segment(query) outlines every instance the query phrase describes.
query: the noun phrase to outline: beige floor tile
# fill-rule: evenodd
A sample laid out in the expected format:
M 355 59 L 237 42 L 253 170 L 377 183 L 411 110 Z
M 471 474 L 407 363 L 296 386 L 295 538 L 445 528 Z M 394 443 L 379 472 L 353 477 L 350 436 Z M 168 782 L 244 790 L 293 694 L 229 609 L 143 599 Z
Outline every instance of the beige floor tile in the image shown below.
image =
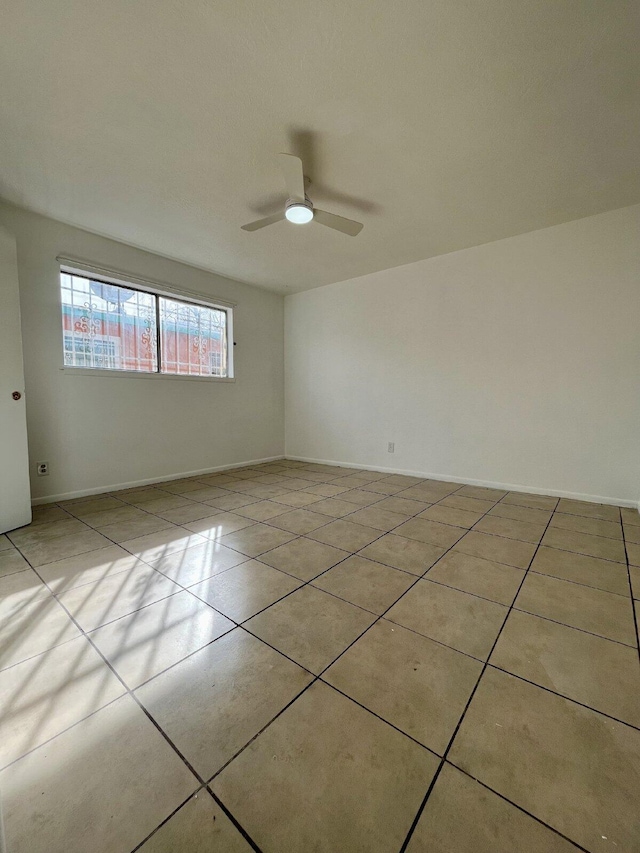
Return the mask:
M 85 527 L 85 531 L 68 535 L 60 536 L 40 542 L 20 543 L 20 549 L 24 556 L 35 568 L 58 560 L 84 553 L 109 545 L 110 541 L 97 532 Z
M 275 518 L 270 519 L 269 524 L 280 529 L 299 535 L 305 534 L 317 529 L 327 524 L 330 520 L 327 516 L 308 509 L 300 508 L 283 513 Z
M 0 534 L 0 551 L 10 550 L 14 547 L 13 545 L 5 534 Z
M 7 847 L 13 853 L 50 853 L 55 850 L 67 853 L 85 853 L 98 850 L 102 853 L 122 853 L 133 849 L 198 786 L 198 782 L 130 696 L 123 696 L 0 773 Z
M 304 538 L 298 538 L 261 555 L 260 561 L 303 580 L 308 581 L 335 565 L 349 556 L 349 552 Z
M 32 525 L 36 525 L 44 523 L 49 523 L 55 521 L 59 521 L 69 517 L 69 515 L 66 510 L 54 504 L 32 506 Z
M 196 545 L 205 544 L 205 537 L 179 527 L 172 528 L 145 535 L 120 543 L 123 548 L 146 562 L 151 562 L 176 552 L 180 552 Z
M 548 575 L 622 595 L 628 595 L 628 580 L 626 566 L 609 561 L 571 552 L 540 546 L 531 565 L 531 570 L 541 574 Z
M 395 529 L 395 533 L 400 536 L 445 548 L 449 548 L 457 542 L 466 532 L 462 528 L 427 520 L 423 518 L 413 518 Z
M 400 497 L 407 499 L 415 500 L 431 504 L 438 502 L 455 492 L 460 488 L 459 484 L 443 483 L 437 483 L 433 481 L 426 481 L 426 482 L 410 487 L 399 494 Z
M 566 513 L 556 512 L 553 516 L 550 525 L 551 528 L 559 528 L 592 535 L 607 537 L 620 540 L 622 539 L 622 528 L 620 522 L 605 521 L 595 518 L 590 518 Z
M 513 610 L 509 617 L 490 660 L 491 664 L 640 728 L 640 666 L 637 650 L 539 617 Z
M 351 644 L 376 618 L 374 614 L 306 585 L 245 623 L 248 630 L 317 675 Z
M 218 512 L 198 521 L 184 523 L 183 526 L 192 531 L 210 539 L 219 539 L 223 536 L 251 527 L 256 523 L 254 520 L 231 512 Z
M 636 642 L 631 599 L 578 584 L 539 574 L 529 573 L 524 582 L 514 606 L 518 609 L 551 619 L 558 622 L 623 643 L 634 646 Z
M 377 504 L 365 508 L 359 509 L 350 516 L 349 520 L 378 530 L 382 532 L 388 532 L 402 524 L 406 521 L 406 516 L 382 509 Z
M 207 504 L 203 503 L 190 502 L 190 503 L 177 508 L 158 513 L 159 517 L 174 524 L 182 525 L 205 518 L 211 518 L 212 514 L 212 507 Z
M 343 493 L 349 489 L 349 485 L 339 485 L 339 481 L 332 483 L 309 483 L 303 486 L 305 492 L 321 497 L 333 497 Z
M 356 473 L 350 474 L 339 478 L 340 484 L 348 485 L 354 488 L 361 488 L 364 484 L 375 481 L 377 479 L 382 479 L 384 475 L 372 472 L 358 470 Z M 300 476 L 304 476 L 301 471 Z
M 23 571 L 30 568 L 29 564 L 16 549 L 8 549 L 4 551 L 0 551 L 0 577 Z
M 553 514 L 550 510 L 537 509 L 519 506 L 501 501 L 490 509 L 488 515 L 511 519 L 545 526 L 544 525 L 548 524 Z
M 117 500 L 117 506 L 87 515 L 85 523 L 91 527 L 98 530 L 115 525 L 126 522 L 148 519 L 150 518 L 149 514 L 138 508 Z
M 528 567 L 536 549 L 535 545 L 502 537 L 478 532 L 470 531 L 454 546 L 453 550 L 474 556 L 507 564 L 515 567 L 524 569 Z
M 139 853 L 251 853 L 252 848 L 206 790 L 201 790 L 195 795 L 139 848 Z
M 232 622 L 186 591 L 181 591 L 121 618 L 91 632 L 91 639 L 129 687 L 133 689 L 217 638 L 234 627 Z
M 237 629 L 192 655 L 138 689 L 136 695 L 194 768 L 207 780 L 217 772 L 311 681 L 311 675 L 241 629 Z
M 620 511 L 622 520 L 625 525 L 635 526 L 640 527 L 640 512 L 635 508 L 630 508 L 624 507 L 619 509 Z
M 626 563 L 625 551 L 623 543 L 613 539 L 576 532 L 559 528 L 549 527 L 542 540 L 542 544 L 546 546 L 622 563 Z
M 111 510 L 122 508 L 127 505 L 115 497 L 108 495 L 98 495 L 67 506 L 66 513 L 69 513 L 79 519 L 84 520 Z
M 349 602 L 379 615 L 398 599 L 415 581 L 415 576 L 363 558 L 359 556 L 353 556 L 316 578 L 312 585 L 331 593 Z
M 46 584 L 56 593 L 88 583 L 93 583 L 136 567 L 140 568 L 145 565 L 135 557 L 117 545 L 108 545 L 107 547 L 51 563 L 39 568 L 38 572 Z
M 506 607 L 427 580 L 420 580 L 386 615 L 387 619 L 455 649 L 482 660 L 486 659 L 508 612 Z
M 362 485 L 362 489 L 380 495 L 393 495 L 402 491 L 408 486 L 404 485 L 400 485 L 389 482 L 389 480 L 379 480 Z
M 287 487 L 283 487 L 278 484 L 274 485 L 260 485 L 247 489 L 246 494 L 249 494 L 260 499 L 272 499 L 288 492 L 291 487 L 288 484 Z
M 222 488 L 218 486 L 211 485 L 207 486 L 201 486 L 199 489 L 190 491 L 187 496 L 191 500 L 202 503 L 227 496 L 229 492 L 226 488 Z
M 106 623 L 114 620 L 179 591 L 179 587 L 163 575 L 148 566 L 144 566 L 110 576 L 100 581 L 71 589 L 60 594 L 59 600 L 78 623 L 84 631 L 90 631 Z
M 23 550 L 30 546 L 47 543 L 55 539 L 89 531 L 88 526 L 78 519 L 67 516 L 66 519 L 52 522 L 25 526 L 12 531 L 7 535 L 13 544 Z
M 331 518 L 340 518 L 356 511 L 358 506 L 353 503 L 343 500 L 342 496 L 339 498 L 327 498 L 320 501 L 314 505 L 314 512 L 322 514 Z
M 384 482 L 386 482 L 407 487 L 420 484 L 421 483 L 426 482 L 426 478 L 400 474 L 392 474 L 384 477 Z
M 472 498 L 453 494 L 444 498 L 438 505 L 445 506 L 470 512 L 484 514 L 497 504 L 492 500 Z
M 18 594 L 2 598 L 0 604 L 0 669 L 7 667 L 48 650 L 79 636 L 80 632 L 53 596 L 35 593 L 25 598 Z
M 624 529 L 624 540 L 628 543 L 640 544 L 640 527 L 626 523 L 625 522 Z
M 477 531 L 530 543 L 538 544 L 544 533 L 546 528 L 546 524 L 538 523 L 533 523 L 517 520 L 495 516 L 488 515 L 483 518 L 475 525 L 474 530 Z
M 558 498 L 550 496 L 531 494 L 516 492 L 509 492 L 501 502 L 505 504 L 514 505 L 533 509 L 552 510 L 556 509 L 558 502 Z
M 103 707 L 125 692 L 125 688 L 84 637 L 78 637 L 0 673 L 0 767 L 4 767 L 87 716 Z
M 148 502 L 169 496 L 169 493 L 155 487 L 145 487 L 126 490 L 119 490 L 113 494 L 121 500 L 136 505 L 142 506 Z
M 93 501 L 101 500 L 106 497 L 112 497 L 114 493 L 99 493 L 101 494 L 88 495 L 60 501 L 56 502 L 58 506 L 63 507 L 65 510 L 69 507 L 82 503 L 86 503 Z
M 144 510 L 150 513 L 162 513 L 193 504 L 194 500 L 182 495 L 177 495 L 165 493 L 163 496 L 147 502 L 143 504 Z M 192 495 L 200 494 L 200 490 L 189 493 Z
M 461 552 L 451 551 L 440 559 L 427 573 L 428 579 L 506 605 L 511 605 L 524 576 L 524 571 L 511 566 L 471 556 Z
M 638 841 L 637 806 L 640 784 L 640 732 L 623 724 L 508 675 L 489 668 L 485 673 L 448 756 L 453 763 L 590 851 L 603 850 L 603 836 L 612 849 L 632 850 Z
M 640 601 L 640 568 L 635 566 L 630 566 L 629 568 L 630 576 L 633 598 Z
M 481 663 L 418 634 L 383 619 L 366 632 L 323 676 L 325 680 L 392 724 L 439 754 L 443 754 L 482 670 Z
M 7 616 L 19 611 L 22 606 L 42 598 L 47 598 L 51 595 L 36 573 L 28 567 L 18 572 L 11 573 L 0 578 L 0 617 Z
M 220 540 L 222 544 L 250 557 L 256 557 L 293 539 L 294 535 L 262 523 L 256 523 L 250 527 L 227 535 Z
M 229 493 L 227 495 L 204 502 L 202 506 L 208 506 L 221 511 L 234 511 L 239 508 L 258 502 L 258 499 L 251 496 Z
M 443 767 L 407 848 L 408 853 L 491 853 L 578 853 L 578 848 L 466 775 L 447 763 Z
M 381 535 L 381 531 L 343 519 L 340 519 L 330 523 L 309 534 L 309 538 L 328 544 L 343 550 L 354 552 L 363 548 Z
M 418 518 L 424 519 L 468 529 L 482 518 L 483 512 L 474 512 L 440 504 L 437 504 L 430 507 L 418 515 Z
M 365 507 L 374 504 L 378 504 L 384 497 L 375 493 L 356 488 L 338 495 L 338 499 L 342 502 L 361 507 Z
M 281 853 L 285 851 L 313 851 L 320 853 L 357 850 L 378 853 L 399 850 L 437 767 L 438 760 L 434 755 L 319 681 L 307 691 L 214 780 L 212 787 L 265 853 Z
M 402 515 L 406 519 L 413 517 L 428 508 L 429 504 L 422 502 L 404 498 L 404 497 L 393 496 L 382 499 L 375 504 L 376 508 Z
M 250 560 L 191 587 L 189 591 L 234 621 L 241 622 L 249 618 L 300 586 L 301 582 L 289 575 L 256 560 Z
M 272 501 L 259 501 L 236 509 L 236 514 L 250 519 L 254 521 L 265 521 L 287 512 L 287 507 L 279 503 Z
M 557 508 L 557 512 L 566 513 L 608 521 L 617 522 L 620 520 L 620 511 L 618 507 L 594 503 L 562 498 L 559 502 Z
M 206 579 L 246 561 L 248 557 L 223 545 L 217 540 L 206 540 L 200 544 L 155 560 L 148 561 L 155 569 L 185 587 Z
M 428 569 L 442 556 L 446 549 L 444 548 L 399 536 L 392 533 L 384 536 L 361 550 L 360 556 L 417 575 L 421 575 Z
M 199 490 L 205 484 L 209 484 L 196 479 L 188 479 L 170 481 L 163 483 L 162 489 L 171 494 L 183 495 L 183 494 L 188 496 L 190 492 Z
M 277 503 L 290 507 L 294 507 L 296 508 L 308 506 L 322 500 L 321 495 L 313 494 L 303 491 L 292 491 L 280 496 L 273 500 Z
M 505 497 L 508 493 L 505 491 L 498 489 L 468 485 L 458 489 L 459 490 L 455 493 L 460 496 L 497 501 Z
M 640 545 L 633 543 L 627 543 L 626 546 L 628 557 L 629 564 L 636 567 L 640 566 Z
M 175 530 L 176 526 L 167 520 L 143 512 L 143 517 L 136 518 L 107 525 L 100 528 L 100 532 L 111 541 L 117 543 L 121 543 L 137 537 L 155 533 L 155 532 L 167 530 Z

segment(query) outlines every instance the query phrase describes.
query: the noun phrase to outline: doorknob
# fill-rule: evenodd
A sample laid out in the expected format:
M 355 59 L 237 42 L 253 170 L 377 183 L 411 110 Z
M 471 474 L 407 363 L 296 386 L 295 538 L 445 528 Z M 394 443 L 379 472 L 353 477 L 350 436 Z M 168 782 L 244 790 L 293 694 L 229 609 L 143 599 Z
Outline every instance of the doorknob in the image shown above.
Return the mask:
M 12 392 L 12 397 L 14 401 L 18 401 L 21 399 L 22 395 L 19 391 L 16 391 Z

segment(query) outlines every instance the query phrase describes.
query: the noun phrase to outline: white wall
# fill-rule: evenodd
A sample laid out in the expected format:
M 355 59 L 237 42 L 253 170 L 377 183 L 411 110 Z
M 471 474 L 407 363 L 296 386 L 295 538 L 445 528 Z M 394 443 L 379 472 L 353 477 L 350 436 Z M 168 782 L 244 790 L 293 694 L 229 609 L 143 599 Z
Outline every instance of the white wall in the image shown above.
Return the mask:
M 33 498 L 69 495 L 282 455 L 283 451 L 283 297 L 174 262 L 7 205 L 0 205 L 0 220 L 17 238 L 32 492 Z M 84 375 L 62 370 L 62 341 L 59 296 L 59 266 L 55 257 L 62 254 L 172 284 L 176 287 L 238 303 L 234 315 L 236 382 L 226 383 L 190 379 Z M 35 477 L 35 463 L 49 461 L 49 477 Z
M 286 297 L 285 315 L 286 452 L 288 456 L 408 471 L 457 480 L 503 484 L 525 489 L 623 501 L 640 499 L 640 210 L 638 205 Z M 395 455 L 387 453 L 388 441 L 395 441 Z

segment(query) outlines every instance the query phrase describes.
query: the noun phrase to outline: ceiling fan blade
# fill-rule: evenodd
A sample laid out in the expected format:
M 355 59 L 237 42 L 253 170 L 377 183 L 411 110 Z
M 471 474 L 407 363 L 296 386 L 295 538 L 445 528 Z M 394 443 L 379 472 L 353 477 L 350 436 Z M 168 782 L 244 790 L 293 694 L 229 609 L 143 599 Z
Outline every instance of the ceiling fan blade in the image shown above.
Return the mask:
M 268 217 L 241 226 L 241 229 L 250 232 L 252 232 L 260 229 L 282 220 L 285 218 L 284 212 L 279 212 Z
M 357 236 L 363 228 L 363 224 L 316 208 L 314 206 L 314 220 L 321 224 L 350 236 Z
M 305 187 L 302 160 L 294 155 L 282 153 L 278 156 L 288 193 L 290 198 L 296 200 L 305 201 Z

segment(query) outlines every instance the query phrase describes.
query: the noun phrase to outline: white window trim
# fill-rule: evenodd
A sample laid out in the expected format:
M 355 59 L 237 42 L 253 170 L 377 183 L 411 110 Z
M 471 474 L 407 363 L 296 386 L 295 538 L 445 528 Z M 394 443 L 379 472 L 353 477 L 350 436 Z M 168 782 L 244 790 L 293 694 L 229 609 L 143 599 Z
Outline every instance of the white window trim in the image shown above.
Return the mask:
M 111 268 L 104 268 L 85 261 L 60 255 L 56 259 L 59 264 L 59 272 L 84 277 L 98 276 L 101 281 L 123 287 L 133 286 L 157 296 L 162 296 L 194 303 L 208 308 L 225 310 L 226 316 L 227 350 L 227 368 L 228 376 L 199 376 L 139 371 L 128 371 L 113 369 L 73 367 L 64 364 L 64 346 L 62 350 L 62 363 L 59 369 L 64 373 L 70 375 L 98 376 L 161 380 L 198 381 L 213 383 L 235 383 L 234 344 L 234 309 L 237 303 L 178 288 L 164 282 L 144 278 Z

